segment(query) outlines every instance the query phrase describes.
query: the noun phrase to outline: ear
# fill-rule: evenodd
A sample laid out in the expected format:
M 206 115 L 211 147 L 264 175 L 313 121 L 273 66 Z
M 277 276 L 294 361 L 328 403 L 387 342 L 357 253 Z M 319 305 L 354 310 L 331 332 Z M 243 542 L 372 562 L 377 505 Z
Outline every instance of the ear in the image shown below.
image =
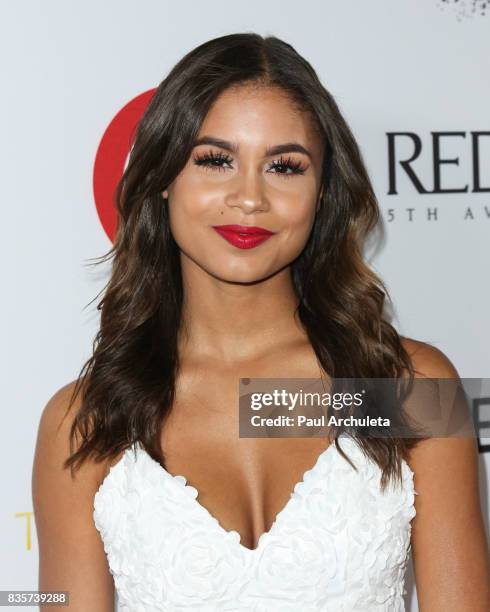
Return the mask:
M 165 200 L 168 199 L 168 192 L 169 191 L 165 190 L 162 192 L 162 196 Z

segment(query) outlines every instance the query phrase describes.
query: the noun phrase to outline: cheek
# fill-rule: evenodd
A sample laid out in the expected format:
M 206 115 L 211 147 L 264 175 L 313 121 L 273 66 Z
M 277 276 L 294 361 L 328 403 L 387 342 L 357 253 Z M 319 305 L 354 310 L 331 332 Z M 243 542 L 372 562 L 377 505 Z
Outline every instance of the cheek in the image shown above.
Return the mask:
M 175 182 L 169 192 L 169 197 L 168 204 L 171 230 L 175 237 L 184 235 L 188 235 L 200 228 L 204 227 L 212 222 L 210 215 L 219 203 L 219 199 L 215 189 L 200 182 L 189 180 L 181 180 Z
M 314 190 L 305 189 L 304 193 L 297 193 L 293 198 L 282 198 L 277 202 L 276 209 L 280 223 L 277 224 L 280 231 L 280 242 L 278 242 L 278 249 L 277 256 L 282 260 L 286 260 L 290 261 L 298 256 L 304 248 L 310 235 L 315 220 L 316 212 L 316 202 Z
M 284 198 L 279 201 L 277 205 L 277 211 L 282 220 L 283 228 L 288 238 L 301 240 L 304 238 L 303 234 L 308 234 L 314 222 L 316 209 L 316 201 L 313 193 L 302 193 L 288 198 Z

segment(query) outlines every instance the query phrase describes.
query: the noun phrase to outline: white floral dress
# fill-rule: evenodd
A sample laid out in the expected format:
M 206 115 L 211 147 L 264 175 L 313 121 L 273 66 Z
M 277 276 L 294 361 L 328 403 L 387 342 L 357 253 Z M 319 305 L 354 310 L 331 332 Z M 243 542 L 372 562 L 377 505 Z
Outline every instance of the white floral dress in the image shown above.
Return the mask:
M 315 465 L 295 487 L 287 504 L 278 514 L 270 530 L 261 536 L 255 550 L 241 544 L 238 532 L 225 530 L 198 500 L 198 490 L 187 484 L 184 477 L 171 475 L 138 444 L 127 450 L 102 483 L 94 498 L 94 522 L 101 535 L 116 589 L 117 609 L 121 612 L 235 611 L 240 612 L 404 612 L 405 573 L 410 551 L 411 521 L 415 515 L 413 473 L 406 462 L 402 462 L 402 486 L 391 483 L 383 494 L 379 488 L 380 468 L 366 457 L 353 439 L 342 433 L 339 440 L 342 448 L 357 467 L 356 472 L 332 444 L 319 456 Z

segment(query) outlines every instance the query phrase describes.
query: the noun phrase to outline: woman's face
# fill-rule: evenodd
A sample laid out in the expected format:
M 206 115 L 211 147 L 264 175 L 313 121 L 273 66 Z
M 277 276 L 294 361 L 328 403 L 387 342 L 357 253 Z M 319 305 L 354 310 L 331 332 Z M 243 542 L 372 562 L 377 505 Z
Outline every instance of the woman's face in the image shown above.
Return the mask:
M 215 102 L 203 122 L 190 157 L 182 171 L 163 194 L 168 200 L 171 232 L 181 251 L 183 269 L 192 263 L 214 277 L 227 282 L 247 283 L 267 278 L 291 263 L 302 252 L 310 233 L 319 201 L 323 150 L 323 143 L 308 115 L 298 109 L 281 89 L 242 85 L 225 91 Z M 267 238 L 241 235 L 248 227 L 234 231 L 214 229 L 228 225 L 261 228 L 274 233 Z

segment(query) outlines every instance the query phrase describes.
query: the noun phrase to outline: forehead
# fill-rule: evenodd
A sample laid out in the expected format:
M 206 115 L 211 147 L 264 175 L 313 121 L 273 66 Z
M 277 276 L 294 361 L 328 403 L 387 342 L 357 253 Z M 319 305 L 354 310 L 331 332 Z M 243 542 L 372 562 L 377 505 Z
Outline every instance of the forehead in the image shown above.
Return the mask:
M 275 144 L 281 142 L 293 142 L 307 143 L 313 146 L 321 147 L 322 139 L 310 114 L 300 108 L 296 102 L 284 91 L 276 87 L 257 85 L 240 85 L 225 90 L 215 101 L 202 123 L 199 135 L 214 136 L 239 143 L 241 142 Z

